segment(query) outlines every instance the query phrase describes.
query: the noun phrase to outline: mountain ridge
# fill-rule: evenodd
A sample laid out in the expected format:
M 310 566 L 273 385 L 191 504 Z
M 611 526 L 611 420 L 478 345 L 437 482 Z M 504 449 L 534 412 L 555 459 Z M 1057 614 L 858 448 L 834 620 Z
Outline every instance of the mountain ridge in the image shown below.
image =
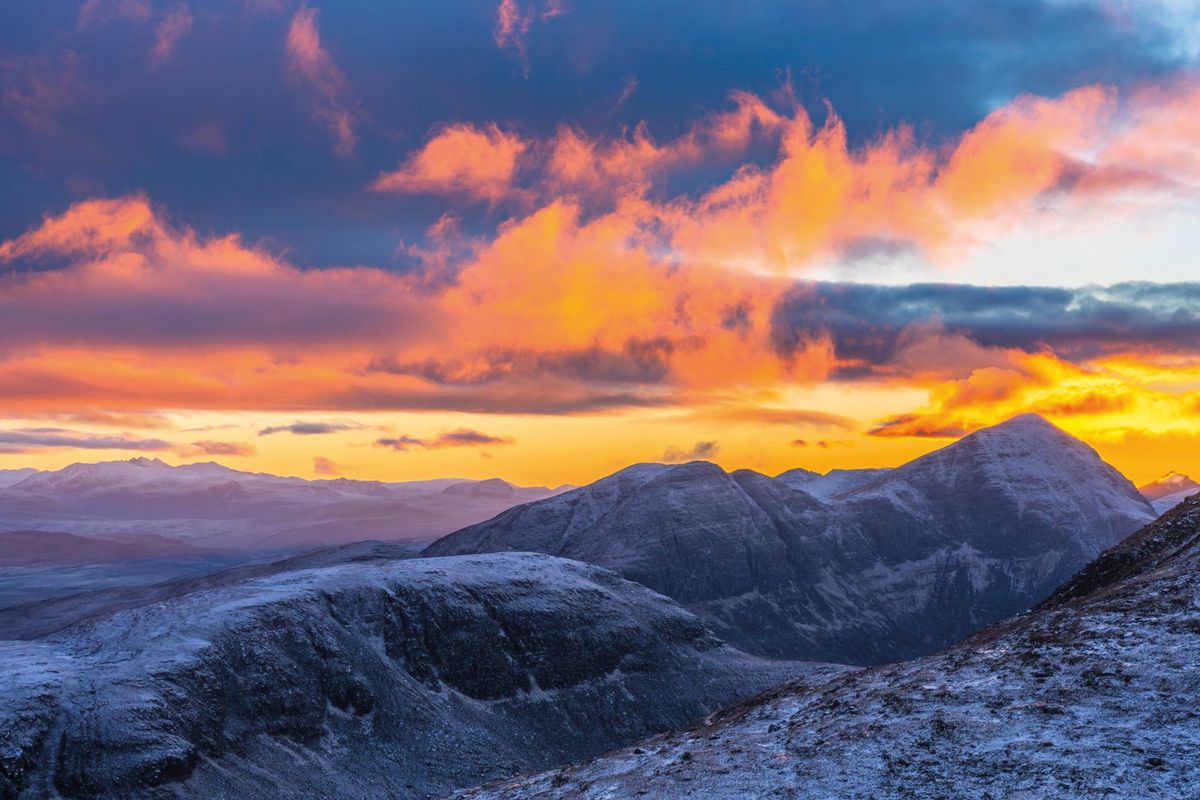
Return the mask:
M 427 556 L 529 550 L 601 564 L 676 599 L 701 616 L 722 638 L 759 655 L 864 664 L 903 659 L 932 652 L 993 621 L 1033 606 L 1090 559 L 1155 516 L 1148 503 L 1129 482 L 1087 446 L 1036 416 L 1024 415 L 968 437 L 823 500 L 795 487 L 794 474 L 773 478 L 748 470 L 726 471 L 705 461 L 676 465 L 636 464 L 580 489 L 513 509 L 440 539 L 423 551 Z
M 842 668 L 768 662 L 729 649 L 675 603 L 601 568 L 537 554 L 507 554 L 449 559 L 358 561 L 260 575 L 145 603 L 79 622 L 50 636 L 23 642 L 0 642 L 0 697 L 0 796 L 136 798 L 238 796 L 427 797 L 491 777 L 598 754 L 653 730 L 670 729 L 791 676 L 837 674 Z

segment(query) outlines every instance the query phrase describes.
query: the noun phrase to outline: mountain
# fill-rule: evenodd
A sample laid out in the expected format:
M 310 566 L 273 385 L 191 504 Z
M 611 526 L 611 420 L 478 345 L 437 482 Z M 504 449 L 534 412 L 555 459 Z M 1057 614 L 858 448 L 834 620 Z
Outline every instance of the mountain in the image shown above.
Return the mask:
M 171 536 L 204 546 L 238 549 L 281 549 L 322 546 L 372 538 L 432 538 L 493 515 L 515 504 L 548 497 L 553 492 L 541 487 L 518 487 L 500 480 L 474 481 L 448 479 L 395 483 L 341 479 L 311 480 L 240 471 L 213 462 L 171 466 L 160 460 L 140 457 L 124 461 L 74 464 L 57 471 L 20 471 L 25 477 L 11 476 L 9 486 L 0 481 L 0 528 L 54 530 L 80 535 L 150 533 Z
M 911 656 L 932 652 L 985 625 L 1028 609 L 1096 556 L 1157 516 L 1127 478 L 1103 461 L 1093 449 L 1035 415 L 1024 415 L 976 432 L 953 444 L 899 467 L 877 481 L 840 496 L 841 508 L 852 517 L 879 559 L 876 568 L 858 573 L 855 585 L 897 615 L 918 621 Z
M 820 499 L 827 499 L 858 488 L 881 478 L 892 470 L 885 468 L 874 469 L 834 469 L 822 474 L 802 469 L 793 469 L 777 475 L 776 479 Z
M 18 469 L 0 469 L 0 488 L 2 488 L 16 484 L 38 473 L 38 470 L 31 468 L 22 468 Z
M 498 776 L 584 758 L 702 716 L 720 705 L 795 675 L 830 676 L 843 668 L 766 662 L 732 650 L 713 638 L 696 618 L 661 596 L 596 567 L 532 553 L 446 559 L 358 562 L 276 573 L 193 591 L 86 620 L 48 637 L 0 646 L 0 796 L 8 798 L 427 797 Z
M 66 594 L 127 585 L 151 584 L 244 562 L 365 540 L 428 542 L 451 531 L 492 517 L 514 505 L 551 496 L 553 491 L 540 487 L 521 487 L 499 480 L 442 479 L 395 483 L 343 479 L 310 480 L 239 471 L 213 462 L 172 466 L 158 459 L 139 457 L 124 461 L 74 464 L 56 471 L 19 470 L 9 486 L 0 485 L 0 531 L 35 531 L 129 543 L 134 550 L 161 554 L 166 541 L 194 549 L 191 556 L 118 559 L 97 557 L 97 546 L 79 542 L 79 550 L 60 547 L 52 536 L 40 543 L 31 539 L 22 544 L 27 564 L 0 563 L 0 607 Z
M 1200 714 L 1193 703 L 1200 683 L 1200 606 L 1200 498 L 1194 497 L 1092 562 L 1036 610 L 991 627 L 939 655 L 839 676 L 822 686 L 788 684 L 718 713 L 686 732 L 658 737 L 586 764 L 525 777 L 455 796 L 477 800 L 639 797 L 651 798 L 1006 797 L 1192 797 L 1200 777 Z
M 217 566 L 161 581 L 132 583 L 50 596 L 0 608 L 0 640 L 26 640 L 40 638 L 86 620 L 100 619 L 122 610 L 159 602 L 201 591 L 216 590 L 243 582 L 306 569 L 369 561 L 396 560 L 414 557 L 418 551 L 408 542 L 391 542 L 365 541 L 286 557 L 281 559 L 241 563 L 223 568 Z
M 186 574 L 212 571 L 247 559 L 221 551 L 206 550 L 175 539 L 152 534 L 92 536 L 80 536 L 60 531 L 0 531 L 0 609 L 8 606 L 44 602 L 49 598 L 100 588 L 130 584 L 152 584 Z
M 633 466 L 581 489 L 513 509 L 437 541 L 424 552 L 430 556 L 507 551 L 535 551 L 600 564 L 675 599 L 701 617 L 721 637 L 747 651 L 769 656 L 864 664 L 906 659 L 933 652 L 978 628 L 1034 605 L 1089 560 L 1155 516 L 1137 490 L 1088 446 L 1030 414 L 975 433 L 951 445 L 822 501 L 796 487 L 796 474 L 773 479 L 744 469 L 730 474 L 705 461 L 673 466 L 646 464 Z
M 1161 514 L 1200 491 L 1200 485 L 1187 476 L 1174 472 L 1170 472 L 1156 480 L 1139 488 L 1141 494 L 1149 500 L 1156 511 Z
M 185 557 L 199 554 L 197 549 L 179 541 L 148 535 L 138 537 L 134 540 L 76 536 L 68 533 L 40 531 L 0 531 L 0 567 L 15 566 L 29 566 L 46 563 L 63 564 L 89 564 Z

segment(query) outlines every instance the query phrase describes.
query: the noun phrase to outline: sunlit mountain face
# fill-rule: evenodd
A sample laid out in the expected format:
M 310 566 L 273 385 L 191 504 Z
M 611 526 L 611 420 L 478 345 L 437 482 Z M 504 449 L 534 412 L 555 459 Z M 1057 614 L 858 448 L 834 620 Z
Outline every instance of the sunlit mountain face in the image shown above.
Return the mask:
M 1200 225 L 1200 12 L 1174 0 L 1014 0 L 996 3 L 882 2 L 849 11 L 839 4 L 533 0 L 416 4 L 274 0 L 88 0 L 42 4 L 0 0 L 0 476 L 7 484 L 25 476 L 1 471 L 148 456 L 176 464 L 217 460 L 246 472 L 381 480 L 500 477 L 522 485 L 582 484 L 634 462 L 707 460 L 762 472 L 895 466 L 1018 413 L 1035 412 L 1086 442 L 1140 486 L 1171 470 L 1200 475 L 1200 287 L 1195 237 Z

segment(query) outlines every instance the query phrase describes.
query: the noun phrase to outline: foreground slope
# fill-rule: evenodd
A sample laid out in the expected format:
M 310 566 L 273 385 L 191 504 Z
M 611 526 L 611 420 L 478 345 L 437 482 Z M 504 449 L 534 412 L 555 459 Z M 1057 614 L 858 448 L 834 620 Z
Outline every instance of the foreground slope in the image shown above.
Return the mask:
M 692 616 L 661 596 L 593 566 L 532 554 L 359 563 L 267 575 L 96 617 L 46 638 L 0 645 L 0 798 L 197 797 L 423 797 L 505 774 L 591 756 L 656 730 L 679 726 L 739 697 L 817 667 L 762 662 L 721 645 Z
M 723 638 L 749 651 L 772 656 L 866 664 L 906 659 L 936 651 L 980 627 L 1033 606 L 1094 556 L 1155 517 L 1152 508 L 1130 483 L 1087 446 L 1038 417 L 1027 415 L 979 432 L 900 468 L 855 477 L 854 487 L 823 501 L 800 489 L 812 474 L 786 473 L 774 479 L 746 470 L 729 473 L 710 463 L 634 466 L 573 492 L 515 508 L 437 541 L 424 552 L 433 555 L 510 551 L 538 551 L 606 566 L 677 600 L 699 615 Z
M 530 798 L 833 797 L 974 797 L 1013 798 L 1076 797 L 1194 797 L 1200 776 L 1200 657 L 1200 498 L 1193 498 L 1095 560 L 1032 613 L 999 624 L 936 656 L 841 676 L 821 687 L 785 686 L 721 712 L 687 733 L 663 736 L 578 767 L 522 778 L 468 794 L 477 800 Z

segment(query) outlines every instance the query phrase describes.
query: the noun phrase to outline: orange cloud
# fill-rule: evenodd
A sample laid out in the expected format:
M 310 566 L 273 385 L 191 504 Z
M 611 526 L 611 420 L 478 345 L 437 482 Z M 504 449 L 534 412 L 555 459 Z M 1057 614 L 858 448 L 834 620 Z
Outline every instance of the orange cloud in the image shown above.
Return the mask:
M 672 170 L 696 165 L 719 158 L 737 157 L 744 152 L 756 134 L 765 137 L 774 136 L 785 126 L 786 118 L 769 107 L 761 98 L 746 92 L 735 92 L 730 96 L 736 108 L 731 111 L 710 115 L 691 126 L 685 135 L 664 144 L 657 143 L 644 124 L 637 126 L 629 139 L 604 140 L 592 139 L 578 129 L 563 127 L 549 143 L 548 179 L 555 188 L 606 192 L 637 187 Z
M 1122 166 L 1164 172 L 1168 165 L 1131 146 L 1135 131 L 1168 130 L 1176 142 L 1191 136 L 1189 107 L 1164 103 L 1147 112 L 1141 94 L 1120 107 L 1108 91 L 1088 88 L 1051 100 L 1023 98 L 989 116 L 958 142 L 932 149 L 903 128 L 853 148 L 836 114 L 818 126 L 799 108 L 783 116 L 750 95 L 736 95 L 732 111 L 705 117 L 677 140 L 656 143 L 643 128 L 629 140 L 603 141 L 569 130 L 544 143 L 529 143 L 496 127 L 450 126 L 376 185 L 378 190 L 451 192 L 493 202 L 523 191 L 521 210 L 489 237 L 466 240 L 446 216 L 416 251 L 430 271 L 406 275 L 367 267 L 305 271 L 234 236 L 205 237 L 171 223 L 142 196 L 84 201 L 0 246 L 0 263 L 35 262 L 40 269 L 7 272 L 0 279 L 0 392 L 13 410 L 212 408 L 273 409 L 422 409 L 573 413 L 637 406 L 770 406 L 785 387 L 813 385 L 861 366 L 872 381 L 929 391 L 929 407 L 883 427 L 891 434 L 971 429 L 999 415 L 1030 409 L 1080 419 L 1145 413 L 1145 402 L 1169 409 L 1180 389 L 1158 391 L 1147 378 L 1117 364 L 1071 364 L 1056 357 L 987 346 L 929 320 L 905 328 L 885 365 L 858 364 L 840 356 L 830 333 L 797 325 L 799 341 L 781 347 L 773 326 L 780 296 L 806 290 L 767 267 L 801 268 L 817 258 L 863 240 L 898 240 L 938 253 L 1072 193 L 1091 168 Z M 745 166 L 701 196 L 662 199 L 652 191 L 660 174 L 748 148 L 756 137 L 779 142 L 779 157 L 767 167 Z M 302 8 L 292 22 L 302 51 L 319 62 L 314 12 Z M 578 152 L 571 159 L 539 158 L 570 141 Z
M 1117 435 L 1123 430 L 1192 435 L 1200 431 L 1200 421 L 1188 410 L 1195 401 L 1195 392 L 1173 390 L 1146 380 L 1137 362 L 1118 358 L 1094 365 L 1074 365 L 1053 355 L 1006 352 L 1009 365 L 1005 368 L 989 367 L 973 370 L 966 377 L 937 383 L 930 388 L 930 404 L 915 412 L 884 419 L 871 433 L 887 437 L 955 437 L 1024 412 L 1040 413 L 1073 432 L 1093 438 Z M 1176 372 L 1173 376 L 1187 387 L 1200 377 L 1200 369 L 1194 367 L 1183 374 Z
M 398 169 L 379 176 L 371 186 L 374 191 L 408 193 L 461 194 L 473 199 L 494 202 L 504 198 L 509 192 L 521 157 L 527 146 L 519 136 L 501 130 L 494 124 L 482 129 L 469 125 L 448 126 L 434 137 L 419 151 L 411 155 Z
M 1028 200 L 1056 187 L 1071 165 L 1071 157 L 1097 146 L 1117 109 L 1115 92 L 1099 87 L 1085 87 L 1053 100 L 1025 95 L 990 114 L 963 137 L 940 172 L 933 187 L 953 214 L 977 218 Z
M 285 50 L 287 66 L 312 92 L 314 114 L 330 129 L 336 140 L 335 150 L 340 155 L 348 155 L 354 151 L 357 141 L 355 130 L 356 112 L 345 102 L 346 79 L 322 44 L 317 22 L 319 10 L 302 6 L 295 13 L 289 26 Z
M 798 106 L 785 115 L 752 94 L 734 93 L 734 110 L 703 118 L 677 139 L 660 144 L 642 124 L 628 138 L 598 139 L 566 126 L 545 142 L 526 142 L 492 127 L 451 126 L 411 157 L 399 171 L 381 177 L 374 188 L 465 194 L 494 201 L 504 197 L 536 198 L 547 207 L 567 196 L 591 208 L 597 200 L 646 199 L 668 173 L 741 156 L 756 138 L 778 142 L 778 159 L 769 166 L 742 165 L 729 179 L 697 197 L 680 196 L 654 204 L 649 214 L 664 246 L 679 263 L 790 271 L 864 245 L 917 247 L 939 261 L 1053 207 L 1061 200 L 1076 202 L 1147 185 L 1172 184 L 1200 174 L 1191 145 L 1200 138 L 1194 87 L 1187 85 L 1134 92 L 1123 104 L 1105 87 L 1084 87 L 1053 99 L 1023 96 L 991 113 L 955 143 L 935 148 L 919 141 L 911 129 L 901 126 L 856 149 L 850 146 L 844 124 L 832 110 L 820 127 Z M 1163 142 L 1162 151 L 1148 142 Z
M 1110 91 L 1088 87 L 1054 99 L 1023 97 L 989 115 L 952 147 L 944 150 L 921 145 L 908 127 L 889 131 L 857 150 L 849 146 L 844 124 L 832 111 L 819 128 L 798 108 L 783 130 L 779 160 L 769 169 L 747 167 L 696 201 L 676 201 L 675 245 L 690 258 L 796 269 L 813 260 L 834 255 L 861 242 L 898 242 L 920 247 L 934 257 L 945 256 L 985 229 L 1012 225 L 1079 164 L 1078 155 L 1101 140 L 1116 110 Z

